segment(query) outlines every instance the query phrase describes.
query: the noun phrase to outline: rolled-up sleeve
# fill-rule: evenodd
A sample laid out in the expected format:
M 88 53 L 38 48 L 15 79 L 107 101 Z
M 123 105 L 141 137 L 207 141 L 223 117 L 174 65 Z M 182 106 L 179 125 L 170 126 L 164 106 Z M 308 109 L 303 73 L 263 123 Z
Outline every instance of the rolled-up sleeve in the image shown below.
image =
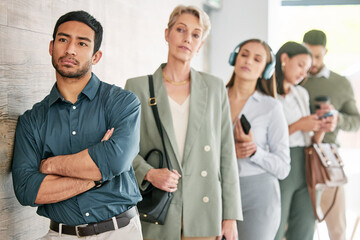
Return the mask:
M 15 194 L 18 200 L 22 205 L 27 206 L 40 206 L 34 203 L 37 196 L 38 191 L 42 182 L 46 175 L 39 172 L 39 167 L 41 160 L 41 156 L 34 137 L 34 131 L 31 126 L 26 116 L 20 116 L 18 122 L 15 135 L 14 152 L 12 166 L 12 172 L 13 182 Z
M 258 165 L 281 180 L 287 177 L 290 171 L 290 162 L 289 139 L 288 127 L 286 120 L 284 113 L 283 114 L 281 103 L 275 105 L 272 111 L 271 120 L 268 127 L 267 140 L 269 151 L 258 146 L 256 153 L 249 159 Z
M 110 128 L 114 127 L 114 132 L 110 139 L 94 145 L 88 148 L 89 154 L 98 167 L 102 175 L 102 181 L 106 181 L 126 171 L 129 171 L 135 158 L 139 151 L 140 125 L 140 111 L 141 107 L 138 99 L 135 94 L 123 90 L 119 93 L 110 95 L 108 100 L 105 105 L 107 117 L 107 121 Z

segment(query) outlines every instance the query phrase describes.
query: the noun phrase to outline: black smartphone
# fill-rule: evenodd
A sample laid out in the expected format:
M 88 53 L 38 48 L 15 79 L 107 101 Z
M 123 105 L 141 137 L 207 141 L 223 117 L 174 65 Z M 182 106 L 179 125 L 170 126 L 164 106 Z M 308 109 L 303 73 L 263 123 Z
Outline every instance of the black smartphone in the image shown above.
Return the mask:
M 248 134 L 251 128 L 251 126 L 249 122 L 243 113 L 240 118 L 240 122 L 243 130 L 245 134 Z

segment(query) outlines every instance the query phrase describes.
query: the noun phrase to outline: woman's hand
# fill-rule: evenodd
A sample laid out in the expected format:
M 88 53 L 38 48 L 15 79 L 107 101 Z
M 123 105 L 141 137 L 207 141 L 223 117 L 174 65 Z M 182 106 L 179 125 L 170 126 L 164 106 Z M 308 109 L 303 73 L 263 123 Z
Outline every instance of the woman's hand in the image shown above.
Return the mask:
M 221 235 L 217 237 L 217 239 L 215 240 L 221 240 L 223 236 L 224 236 L 226 240 L 236 240 L 238 239 L 238 235 L 237 228 L 236 220 L 223 220 L 222 222 L 222 226 Z
M 256 152 L 257 148 L 256 144 L 253 142 L 235 142 L 236 157 L 239 158 L 246 158 L 251 156 Z
M 319 120 L 319 118 L 316 114 L 312 114 L 312 115 L 305 116 L 298 120 L 299 130 L 303 131 L 304 132 L 318 131 L 320 128 L 322 124 L 322 120 Z
M 174 192 L 177 190 L 177 186 L 179 179 L 181 176 L 175 169 L 171 172 L 168 168 L 162 168 L 160 169 L 150 169 L 147 173 L 144 179 L 145 180 L 149 181 L 152 185 L 164 191 L 170 192 Z
M 243 130 L 239 119 L 237 117 L 235 124 L 234 132 L 234 136 L 235 142 L 253 142 L 253 140 L 252 131 L 250 130 L 248 134 L 245 134 Z
M 257 147 L 253 139 L 252 131 L 250 130 L 248 134 L 245 134 L 243 130 L 240 122 L 237 118 L 235 125 L 234 132 L 235 146 L 236 154 L 237 158 L 245 158 L 249 157 L 255 153 L 257 148 Z

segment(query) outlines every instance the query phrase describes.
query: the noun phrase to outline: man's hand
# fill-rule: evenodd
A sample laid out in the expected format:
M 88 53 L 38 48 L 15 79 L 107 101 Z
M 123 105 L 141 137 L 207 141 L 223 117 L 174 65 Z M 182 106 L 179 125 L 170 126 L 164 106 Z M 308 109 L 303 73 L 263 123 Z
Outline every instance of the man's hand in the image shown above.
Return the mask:
M 44 174 L 53 174 L 55 169 L 52 168 L 54 167 L 50 160 L 55 157 L 51 157 L 47 159 L 43 159 L 40 164 L 39 171 Z M 101 142 L 109 140 L 112 135 L 114 131 L 114 128 L 112 128 L 108 130 L 107 131 L 101 141 Z
M 320 130 L 326 132 L 331 132 L 335 130 L 337 125 L 338 119 L 338 114 L 334 114 L 334 115 L 324 118 Z M 320 117 L 325 116 L 323 115 L 331 111 L 336 111 L 333 105 L 329 103 L 323 103 L 320 105 L 320 109 L 317 109 L 316 111 L 316 115 L 318 115 Z
M 216 238 L 216 240 L 221 240 L 223 236 L 224 236 L 226 240 L 237 240 L 238 238 L 238 234 L 237 229 L 236 220 L 223 220 L 222 225 L 221 235 Z
M 338 114 L 335 114 L 335 115 L 328 117 L 327 117 L 323 119 L 324 121 L 321 126 L 320 130 L 326 132 L 331 132 L 335 130 L 337 125 L 338 119 Z
M 108 130 L 107 131 L 101 141 L 101 142 L 109 140 L 112 135 L 114 131 L 114 128 L 112 128 Z
M 170 192 L 174 192 L 177 190 L 177 186 L 179 179 L 182 176 L 175 170 L 174 169 L 172 173 L 168 168 L 163 168 L 159 169 L 150 169 L 147 173 L 144 179 L 145 180 L 149 181 L 152 185 L 164 191 Z
M 336 109 L 334 107 L 332 104 L 328 103 L 322 103 L 320 106 L 320 108 L 316 110 L 315 114 L 320 118 L 321 117 L 325 114 Z

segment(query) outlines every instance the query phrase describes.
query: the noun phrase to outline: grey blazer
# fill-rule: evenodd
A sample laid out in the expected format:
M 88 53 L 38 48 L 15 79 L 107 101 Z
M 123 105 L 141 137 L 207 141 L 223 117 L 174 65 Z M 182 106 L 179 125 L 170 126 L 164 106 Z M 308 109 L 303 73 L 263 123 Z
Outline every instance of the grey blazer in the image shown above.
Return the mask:
M 191 86 L 189 119 L 182 166 L 179 160 L 179 155 L 176 144 L 173 122 L 168 100 L 166 89 L 163 83 L 162 69 L 166 64 L 162 64 L 153 75 L 155 94 L 164 131 L 165 143 L 172 165 L 181 175 L 177 190 L 171 203 L 166 220 L 165 225 L 158 225 L 142 222 L 142 227 L 144 238 L 155 239 L 180 239 L 181 225 L 183 220 L 183 231 L 185 236 L 198 237 L 216 236 L 221 234 L 221 224 L 223 219 L 231 219 L 242 220 L 242 213 L 240 191 L 231 120 L 228 100 L 223 81 L 210 75 L 191 69 Z M 152 148 L 162 149 L 161 141 L 151 108 L 148 103 L 149 93 L 148 76 L 143 76 L 137 78 L 129 79 L 126 84 L 125 89 L 132 91 L 138 96 L 141 102 L 141 116 L 140 151 L 133 163 L 137 180 L 140 188 L 145 189 L 148 183 L 144 179 L 145 175 L 152 167 L 143 158 Z

